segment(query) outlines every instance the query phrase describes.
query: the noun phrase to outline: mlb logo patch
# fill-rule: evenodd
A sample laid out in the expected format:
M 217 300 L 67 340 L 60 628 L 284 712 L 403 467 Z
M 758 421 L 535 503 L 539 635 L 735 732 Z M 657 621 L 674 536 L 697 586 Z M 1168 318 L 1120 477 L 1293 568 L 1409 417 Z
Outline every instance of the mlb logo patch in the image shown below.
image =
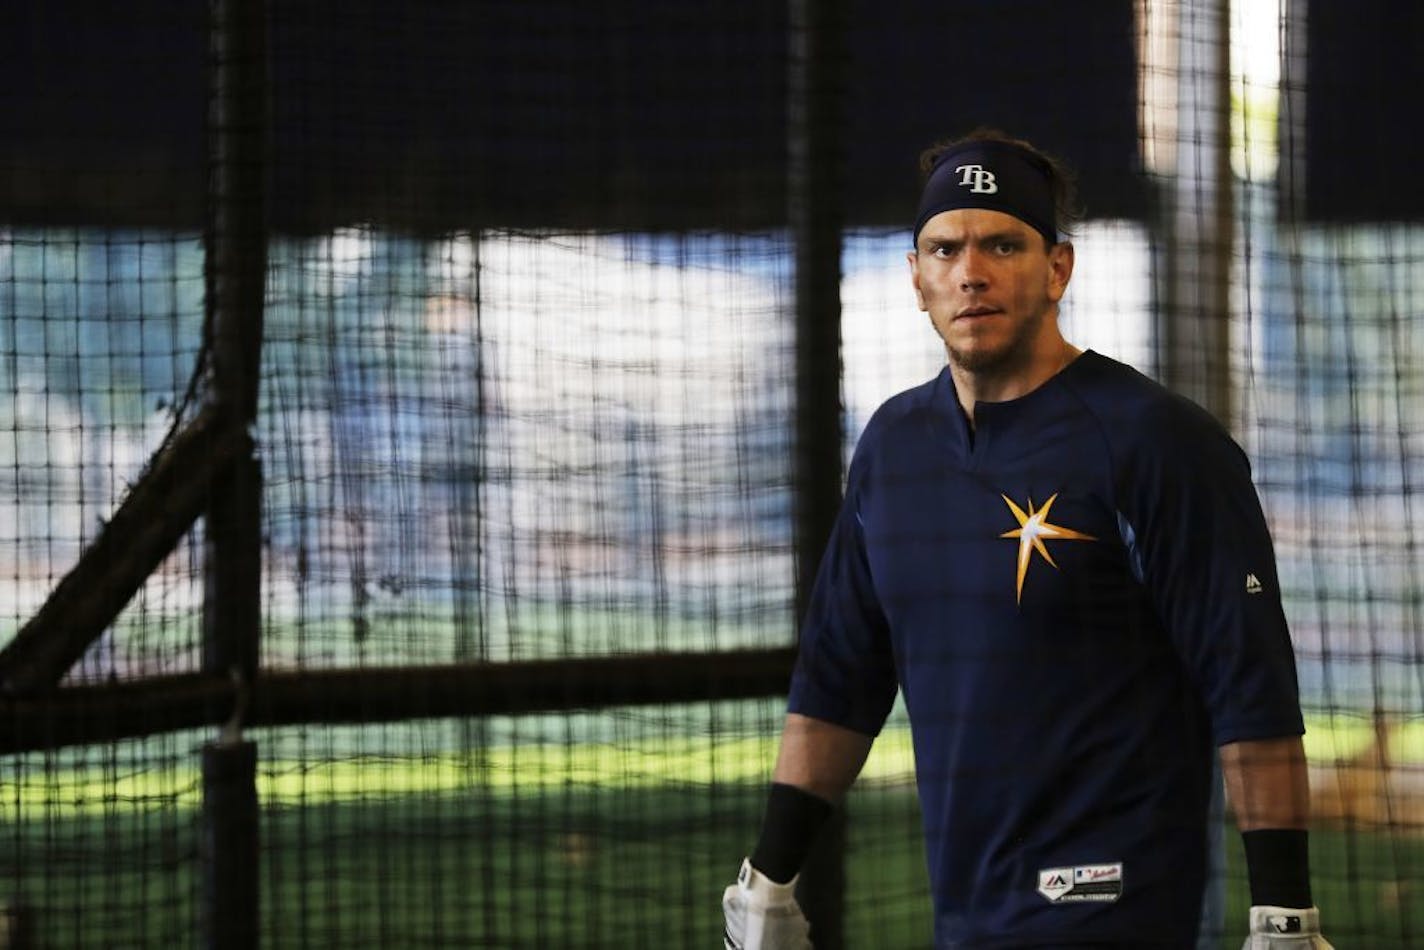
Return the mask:
M 1123 866 L 1121 862 L 1039 870 L 1037 891 L 1051 902 L 1115 902 L 1122 894 Z

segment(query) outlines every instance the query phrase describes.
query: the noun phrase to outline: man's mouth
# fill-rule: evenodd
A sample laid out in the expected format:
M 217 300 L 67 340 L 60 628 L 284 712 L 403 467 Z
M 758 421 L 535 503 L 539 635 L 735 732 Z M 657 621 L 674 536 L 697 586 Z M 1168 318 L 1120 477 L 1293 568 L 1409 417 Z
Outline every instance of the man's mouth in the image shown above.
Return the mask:
M 974 318 L 992 315 L 1001 312 L 996 308 L 981 305 L 965 308 L 959 311 L 956 315 L 956 319 Z

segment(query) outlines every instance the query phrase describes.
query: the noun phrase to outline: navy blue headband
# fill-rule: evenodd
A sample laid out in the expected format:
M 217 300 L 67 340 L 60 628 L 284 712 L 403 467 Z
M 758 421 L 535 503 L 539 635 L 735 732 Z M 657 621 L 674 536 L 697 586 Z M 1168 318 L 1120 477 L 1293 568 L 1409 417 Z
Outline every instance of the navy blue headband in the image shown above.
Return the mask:
M 938 156 L 924 188 L 914 229 L 914 242 L 928 220 L 941 212 L 965 208 L 981 208 L 1004 212 L 1020 219 L 1042 234 L 1050 245 L 1058 242 L 1051 170 L 1043 160 L 1019 146 L 996 140 L 971 140 L 955 146 Z

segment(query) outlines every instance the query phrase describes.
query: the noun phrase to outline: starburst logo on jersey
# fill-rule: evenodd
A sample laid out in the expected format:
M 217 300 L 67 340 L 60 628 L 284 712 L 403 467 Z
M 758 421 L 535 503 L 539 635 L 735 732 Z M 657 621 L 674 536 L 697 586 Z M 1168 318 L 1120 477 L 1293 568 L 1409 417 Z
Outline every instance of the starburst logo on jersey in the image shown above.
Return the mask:
M 1001 496 L 1018 522 L 1019 528 L 1001 533 L 1000 538 L 1018 539 L 1016 603 L 1021 604 L 1023 586 L 1032 556 L 1036 551 L 1052 568 L 1057 569 L 1057 565 L 1046 547 L 1045 540 L 1067 540 L 1096 541 L 1093 536 L 1051 523 L 1048 519 L 1050 510 L 1059 494 L 1054 493 L 1036 510 L 1030 498 L 1027 512 L 1006 496 Z

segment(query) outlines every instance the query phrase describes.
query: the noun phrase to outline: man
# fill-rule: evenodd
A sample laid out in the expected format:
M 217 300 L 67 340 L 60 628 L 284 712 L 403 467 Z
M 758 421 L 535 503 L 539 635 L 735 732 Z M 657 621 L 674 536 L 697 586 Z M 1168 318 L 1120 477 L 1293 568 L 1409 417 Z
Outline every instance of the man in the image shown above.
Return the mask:
M 1063 236 L 1073 204 L 1071 181 L 1057 163 L 1026 142 L 984 130 L 925 154 L 926 180 L 908 260 L 915 296 L 947 348 L 948 365 L 936 379 L 889 400 L 868 423 L 848 473 L 845 501 L 824 557 L 805 622 L 761 837 L 724 899 L 728 949 L 809 947 L 807 924 L 791 894 L 814 834 L 855 779 L 899 689 L 910 717 L 939 948 L 1195 947 L 1206 879 L 1215 746 L 1246 851 L 1252 903 L 1248 948 L 1330 948 L 1320 934 L 1308 878 L 1305 758 L 1293 654 L 1279 597 L 1273 550 L 1243 452 L 1208 414 L 1120 363 L 1070 345 L 1059 332 L 1058 308 L 1073 271 L 1074 248 Z

